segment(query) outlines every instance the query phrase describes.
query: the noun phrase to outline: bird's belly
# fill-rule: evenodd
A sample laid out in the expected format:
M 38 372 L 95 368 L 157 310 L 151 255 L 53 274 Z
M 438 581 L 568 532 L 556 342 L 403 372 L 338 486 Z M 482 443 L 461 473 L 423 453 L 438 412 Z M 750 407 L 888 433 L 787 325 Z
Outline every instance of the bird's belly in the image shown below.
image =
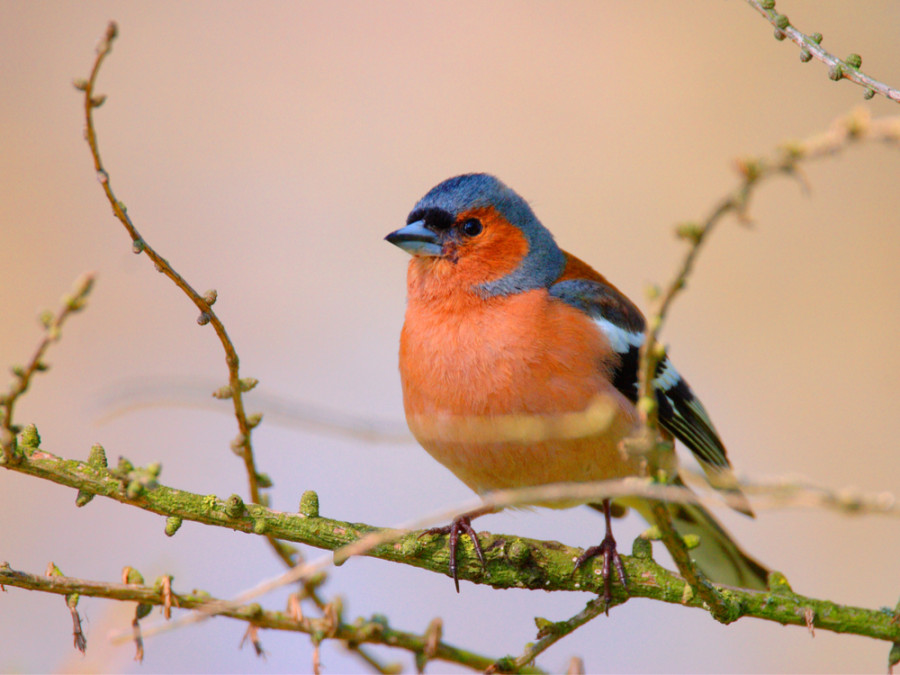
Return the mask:
M 584 412 L 549 416 L 501 416 L 462 420 L 455 416 L 409 417 L 410 427 L 420 444 L 434 457 L 477 493 L 482 494 L 497 490 L 565 482 L 581 482 L 607 480 L 640 474 L 641 468 L 637 460 L 623 453 L 618 443 L 633 429 L 633 419 L 620 413 L 617 402 L 599 396 Z M 546 506 L 569 506 L 571 502 L 538 502 Z

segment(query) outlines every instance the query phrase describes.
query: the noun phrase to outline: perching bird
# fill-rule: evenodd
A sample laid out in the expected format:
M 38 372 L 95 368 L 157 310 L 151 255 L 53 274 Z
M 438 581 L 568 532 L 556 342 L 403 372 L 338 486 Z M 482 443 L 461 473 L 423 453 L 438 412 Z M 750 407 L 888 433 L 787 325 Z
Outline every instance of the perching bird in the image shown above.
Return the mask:
M 641 459 L 620 450 L 620 442 L 637 428 L 637 370 L 639 349 L 644 340 L 645 320 L 633 303 L 590 266 L 560 248 L 524 199 L 498 179 L 488 174 L 467 174 L 448 179 L 430 190 L 414 207 L 405 225 L 385 238 L 412 255 L 408 269 L 408 302 L 400 344 L 399 364 L 407 423 L 420 445 L 477 493 L 560 482 L 586 482 L 642 475 Z M 661 426 L 691 449 L 714 486 L 728 493 L 739 511 L 753 515 L 735 482 L 724 446 L 702 404 L 666 357 L 659 365 L 654 382 Z M 700 545 L 691 552 L 700 568 L 716 583 L 765 590 L 767 569 L 743 552 L 714 518 L 699 505 L 668 505 L 679 532 L 700 534 Z M 610 529 L 610 502 L 604 499 L 607 533 L 601 545 L 588 550 L 578 563 L 602 553 L 608 600 L 611 571 L 614 566 L 624 584 L 625 576 Z M 490 511 L 486 510 L 458 518 L 450 527 L 451 573 L 457 585 L 456 546 L 460 531 L 470 535 L 483 565 L 483 555 L 469 518 Z M 653 522 L 646 500 L 620 500 Z M 569 502 L 542 505 L 557 507 L 574 505 Z

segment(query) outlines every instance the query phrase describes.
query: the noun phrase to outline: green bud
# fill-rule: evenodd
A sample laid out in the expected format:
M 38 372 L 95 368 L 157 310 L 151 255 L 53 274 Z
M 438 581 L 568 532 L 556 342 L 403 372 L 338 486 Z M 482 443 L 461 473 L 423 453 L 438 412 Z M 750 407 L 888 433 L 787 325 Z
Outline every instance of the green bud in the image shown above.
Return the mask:
M 652 558 L 652 545 L 651 541 L 643 536 L 639 536 L 633 541 L 632 550 L 632 556 L 638 559 L 651 560 Z
M 773 570 L 768 573 L 767 583 L 769 590 L 773 592 L 792 593 L 792 589 L 784 574 L 775 570 Z
M 212 394 L 213 397 L 218 399 L 223 400 L 231 398 L 233 394 L 230 386 L 226 385 L 214 391 Z
M 21 445 L 27 448 L 36 448 L 40 447 L 41 439 L 37 429 L 35 425 L 31 424 L 25 427 L 21 434 L 21 438 L 20 439 Z
M 91 447 L 88 459 L 87 461 L 88 465 L 94 468 L 106 468 L 108 465 L 108 461 L 105 453 L 105 449 L 100 444 L 96 444 Z
M 126 488 L 126 498 L 133 500 L 137 499 L 144 493 L 144 486 L 141 481 L 137 480 L 131 480 L 128 484 Z
M 168 537 L 172 537 L 178 530 L 181 526 L 183 522 L 182 518 L 178 516 L 171 516 L 166 519 L 165 533 Z
M 137 585 L 144 585 L 144 579 L 140 572 L 132 567 L 128 566 L 123 569 L 123 583 Z
M 235 519 L 241 517 L 243 514 L 245 509 L 243 499 L 237 494 L 233 494 L 225 501 L 225 511 L 228 516 Z
M 299 513 L 305 517 L 319 517 L 319 499 L 317 493 L 311 490 L 307 490 L 302 494 L 299 506 Z
M 257 386 L 259 382 L 258 379 L 251 377 L 241 378 L 239 381 L 240 390 L 243 392 L 247 392 L 251 390 Z
M 82 507 L 86 505 L 93 499 L 95 495 L 91 493 L 87 492 L 83 490 L 78 490 L 75 503 L 78 508 Z

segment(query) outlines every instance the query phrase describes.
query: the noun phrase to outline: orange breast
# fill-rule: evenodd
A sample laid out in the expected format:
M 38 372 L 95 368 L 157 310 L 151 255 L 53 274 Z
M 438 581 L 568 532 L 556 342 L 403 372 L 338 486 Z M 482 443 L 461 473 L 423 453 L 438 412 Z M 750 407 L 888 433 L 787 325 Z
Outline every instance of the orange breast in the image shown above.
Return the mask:
M 633 406 L 610 385 L 609 373 L 617 357 L 591 319 L 540 289 L 504 297 L 484 299 L 465 293 L 447 293 L 441 300 L 411 292 L 400 347 L 400 368 L 406 413 L 411 430 L 424 448 L 477 492 L 553 482 L 598 480 L 637 474 L 637 464 L 625 460 L 616 446 L 637 421 Z

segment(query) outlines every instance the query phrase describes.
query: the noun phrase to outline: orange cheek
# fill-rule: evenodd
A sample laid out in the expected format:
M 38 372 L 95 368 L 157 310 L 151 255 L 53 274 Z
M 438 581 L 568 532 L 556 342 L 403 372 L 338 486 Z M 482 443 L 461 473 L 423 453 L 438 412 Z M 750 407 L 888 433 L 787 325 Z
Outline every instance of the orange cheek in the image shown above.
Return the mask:
M 520 229 L 512 225 L 491 206 L 472 210 L 460 215 L 459 221 L 469 218 L 479 218 L 485 227 L 483 233 L 475 238 L 461 242 L 456 252 L 456 275 L 462 283 L 470 286 L 500 279 L 516 269 L 529 250 L 528 242 Z

